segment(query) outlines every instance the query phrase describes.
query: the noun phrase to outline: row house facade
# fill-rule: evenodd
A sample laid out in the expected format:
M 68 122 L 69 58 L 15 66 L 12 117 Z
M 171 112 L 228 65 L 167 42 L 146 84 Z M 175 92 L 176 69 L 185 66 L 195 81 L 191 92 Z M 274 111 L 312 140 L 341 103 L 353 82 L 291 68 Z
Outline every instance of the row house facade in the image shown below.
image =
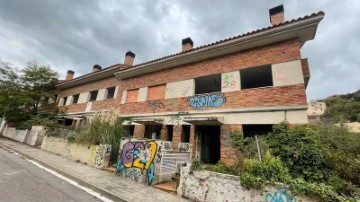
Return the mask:
M 123 123 L 129 127 L 129 135 L 135 138 L 161 139 L 172 141 L 174 146 L 182 142 L 192 143 L 192 155 L 207 163 L 215 163 L 220 160 L 230 164 L 235 158 L 235 152 L 230 145 L 230 131 L 236 130 L 241 131 L 246 137 L 269 132 L 274 124 L 287 121 L 291 124 L 301 124 L 308 123 L 306 89 L 310 76 L 308 60 L 301 57 L 301 48 L 308 41 L 314 39 L 318 25 L 325 15 L 321 12 L 289 21 L 284 21 L 284 11 L 282 5 L 269 10 L 271 26 L 210 44 L 194 48 L 192 39 L 188 38 L 182 40 L 181 52 L 143 63 L 134 65 L 135 54 L 131 52 L 126 53 L 124 63 L 111 66 L 103 69 L 98 65 L 94 65 L 93 72 L 73 79 L 74 72 L 69 71 L 66 80 L 60 83 L 56 87 L 58 91 L 56 104 L 59 110 L 65 114 L 58 118 L 68 125 L 76 126 L 88 117 L 99 111 L 120 110 L 122 116 L 131 119 Z

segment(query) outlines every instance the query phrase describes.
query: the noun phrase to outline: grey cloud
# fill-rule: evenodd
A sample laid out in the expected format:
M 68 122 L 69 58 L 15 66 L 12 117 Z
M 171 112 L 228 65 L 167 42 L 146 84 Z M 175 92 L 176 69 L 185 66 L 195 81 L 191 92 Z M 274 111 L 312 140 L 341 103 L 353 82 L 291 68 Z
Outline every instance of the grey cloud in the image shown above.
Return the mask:
M 3 60 L 23 67 L 27 61 L 36 59 L 40 64 L 49 64 L 64 77 L 67 70 L 72 68 L 79 75 L 90 72 L 92 65 L 97 64 L 107 66 L 123 62 L 125 52 L 130 50 L 136 53 L 136 63 L 143 62 L 180 51 L 181 39 L 190 36 L 195 42 L 196 47 L 229 37 L 269 26 L 268 9 L 279 4 L 284 4 L 286 19 L 298 18 L 321 10 L 325 11 L 326 15 L 318 30 L 315 40 L 307 43 L 302 50 L 302 56 L 309 58 L 312 76 L 307 91 L 309 99 L 322 98 L 335 93 L 346 93 L 360 89 L 359 68 L 360 59 L 357 52 L 360 42 L 358 35 L 360 27 L 358 22 L 360 3 L 354 0 L 334 1 L 285 1 L 281 0 L 265 1 L 223 1 L 209 0 L 193 1 L 189 0 L 175 1 L 114 0 L 100 1 L 93 0 L 72 1 L 68 0 L 58 1 L 49 1 L 39 0 L 25 1 L 0 1 L 0 56 Z

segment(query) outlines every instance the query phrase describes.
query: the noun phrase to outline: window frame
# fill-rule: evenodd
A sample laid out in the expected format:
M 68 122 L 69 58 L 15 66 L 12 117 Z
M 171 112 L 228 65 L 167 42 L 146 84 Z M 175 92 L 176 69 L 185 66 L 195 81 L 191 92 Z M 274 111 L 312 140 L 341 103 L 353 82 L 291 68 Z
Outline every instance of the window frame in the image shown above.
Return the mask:
M 267 65 L 256 66 L 243 69 L 239 70 L 240 74 L 240 78 L 241 88 L 240 90 L 254 89 L 259 88 L 273 87 L 274 85 L 272 69 L 272 65 L 270 64 L 265 64 Z M 248 71 L 257 71 L 253 69 L 260 69 L 262 68 L 266 68 L 266 72 L 269 71 L 269 78 L 266 79 L 270 79 L 269 80 L 263 83 L 270 82 L 269 85 L 261 85 L 253 87 L 247 87 L 252 85 L 247 84 L 246 86 L 245 83 L 243 83 L 249 79 L 248 76 L 251 75 L 254 76 Z M 245 75 L 245 74 L 249 74 L 249 75 Z M 256 79 L 256 76 L 255 78 L 252 79 Z M 246 87 L 244 88 L 245 85 Z
M 194 78 L 194 91 L 195 95 L 200 94 L 217 93 L 222 92 L 221 83 L 222 85 L 222 79 L 221 81 L 222 74 L 220 73 L 218 74 L 207 75 L 203 76 Z M 214 91 L 208 92 L 199 92 L 198 85 L 199 79 L 205 79 L 207 77 L 218 77 L 214 79 L 219 79 L 219 84 L 215 86 L 218 88 L 218 89 Z
M 78 104 L 78 102 L 80 94 L 77 94 L 73 95 L 72 105 L 73 104 Z M 76 103 L 75 101 L 75 97 L 77 96 Z
M 99 90 L 93 90 L 95 91 L 91 91 L 89 92 L 90 96 L 89 94 L 89 98 L 88 102 L 92 102 L 96 101 L 98 94 Z M 95 100 L 94 98 L 92 101 L 92 93 L 95 93 L 96 92 Z
M 106 98 L 104 99 L 114 99 L 115 97 L 116 86 L 114 86 L 106 88 Z M 113 89 L 113 93 L 112 97 L 109 97 L 109 89 Z

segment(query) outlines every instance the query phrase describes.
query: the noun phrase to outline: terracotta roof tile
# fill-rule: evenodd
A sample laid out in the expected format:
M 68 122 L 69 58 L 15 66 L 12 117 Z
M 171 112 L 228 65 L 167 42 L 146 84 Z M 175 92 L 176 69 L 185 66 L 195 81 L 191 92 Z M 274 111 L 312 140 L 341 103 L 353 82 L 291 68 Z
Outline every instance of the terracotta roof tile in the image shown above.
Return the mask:
M 133 66 L 134 67 L 154 62 L 161 60 L 178 55 L 179 55 L 197 50 L 214 45 L 232 40 L 247 36 L 257 33 L 267 30 L 273 29 L 273 28 L 288 24 L 299 21 L 307 19 L 313 17 L 321 15 L 325 15 L 326 14 L 322 11 L 319 11 L 321 12 L 310 14 L 312 15 L 308 15 L 287 21 L 280 23 L 276 25 L 270 26 L 263 28 L 262 28 L 236 36 L 231 37 L 226 39 L 224 39 L 208 44 L 204 45 L 185 51 L 169 55 L 138 64 Z

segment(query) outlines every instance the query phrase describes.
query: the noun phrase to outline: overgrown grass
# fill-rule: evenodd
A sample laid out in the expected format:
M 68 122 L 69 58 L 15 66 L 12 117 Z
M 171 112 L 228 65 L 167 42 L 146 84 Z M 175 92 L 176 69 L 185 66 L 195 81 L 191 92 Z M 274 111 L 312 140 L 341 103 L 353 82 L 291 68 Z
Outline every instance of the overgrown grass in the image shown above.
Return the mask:
M 106 112 L 95 114 L 89 122 L 82 126 L 77 129 L 77 133 L 75 137 L 75 142 L 82 144 L 96 144 L 94 145 L 103 144 L 109 144 L 112 146 L 110 160 L 112 162 L 116 162 L 121 138 L 127 135 L 127 131 L 124 125 L 121 124 L 126 120 L 119 117 L 119 111 L 110 111 Z

